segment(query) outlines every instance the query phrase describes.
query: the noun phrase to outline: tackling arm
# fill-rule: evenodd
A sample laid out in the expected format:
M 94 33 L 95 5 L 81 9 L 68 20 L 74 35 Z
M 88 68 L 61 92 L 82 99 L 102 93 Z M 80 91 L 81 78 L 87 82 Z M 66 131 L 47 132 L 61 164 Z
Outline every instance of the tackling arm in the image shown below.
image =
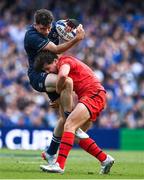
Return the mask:
M 60 93 L 64 87 L 65 85 L 66 78 L 67 78 L 70 71 L 70 65 L 69 64 L 65 64 L 61 66 L 58 74 L 58 77 L 56 85 L 56 89 L 57 93 Z
M 85 34 L 84 30 L 81 24 L 77 27 L 77 30 L 75 38 L 73 38 L 73 39 L 69 41 L 59 45 L 55 45 L 54 43 L 50 42 L 42 49 L 44 50 L 49 50 L 57 54 L 62 53 L 66 51 L 76 44 L 78 42 L 84 38 Z

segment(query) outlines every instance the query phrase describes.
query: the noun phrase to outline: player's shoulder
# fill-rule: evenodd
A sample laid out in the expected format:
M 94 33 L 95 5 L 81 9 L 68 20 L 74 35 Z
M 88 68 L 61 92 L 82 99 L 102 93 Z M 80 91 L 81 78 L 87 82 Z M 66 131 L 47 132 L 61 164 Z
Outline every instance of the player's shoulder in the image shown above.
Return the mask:
M 37 32 L 36 31 L 34 27 L 32 26 L 34 25 L 28 25 L 26 28 L 26 34 L 29 34 Z
M 75 57 L 68 55 L 63 55 L 58 58 L 62 60 L 69 59 L 73 59 Z
M 38 37 L 40 36 L 40 32 L 39 34 L 34 27 L 32 26 L 34 25 L 29 25 L 31 26 L 27 26 L 27 30 L 25 34 L 25 38 L 29 38 Z
M 76 58 L 72 56 L 66 55 L 62 55 L 59 59 L 59 61 L 64 63 L 75 64 L 76 60 Z

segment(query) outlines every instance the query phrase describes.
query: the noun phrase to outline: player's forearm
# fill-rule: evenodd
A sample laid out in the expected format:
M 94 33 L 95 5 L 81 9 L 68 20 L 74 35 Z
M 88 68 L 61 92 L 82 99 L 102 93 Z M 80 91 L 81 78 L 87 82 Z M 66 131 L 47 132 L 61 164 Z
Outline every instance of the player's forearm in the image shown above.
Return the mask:
M 66 81 L 66 80 L 70 71 L 70 65 L 68 64 L 63 64 L 60 68 L 59 70 L 58 77 L 56 85 L 56 89 L 57 93 L 62 93 L 60 92 L 64 89 Z
M 58 54 L 62 53 L 66 51 L 76 44 L 80 41 L 79 39 L 75 37 L 75 38 L 69 41 L 59 45 L 55 45 L 53 42 L 49 42 L 47 45 L 47 46 L 44 47 L 43 50 L 48 50 L 54 53 Z
M 66 51 L 79 42 L 81 40 L 78 40 L 75 36 L 75 38 L 69 41 L 64 43 L 57 46 L 56 53 L 59 53 L 57 54 L 62 53 Z
M 66 77 L 62 77 L 58 78 L 56 86 L 56 92 L 60 94 L 63 89 L 65 85 Z

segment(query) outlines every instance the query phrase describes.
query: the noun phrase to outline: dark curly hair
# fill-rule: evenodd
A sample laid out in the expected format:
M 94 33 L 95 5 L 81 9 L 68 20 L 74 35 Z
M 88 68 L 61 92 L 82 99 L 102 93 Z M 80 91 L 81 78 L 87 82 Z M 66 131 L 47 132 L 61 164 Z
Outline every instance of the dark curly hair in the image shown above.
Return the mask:
M 58 57 L 55 53 L 48 51 L 40 51 L 35 58 L 34 65 L 34 69 L 38 72 L 44 71 L 43 70 L 43 68 L 45 64 L 49 64 L 54 63 L 52 62 L 56 59 L 58 59 Z
M 47 26 L 51 24 L 54 19 L 52 12 L 46 9 L 40 9 L 36 11 L 34 15 L 34 23 L 44 25 L 42 26 Z

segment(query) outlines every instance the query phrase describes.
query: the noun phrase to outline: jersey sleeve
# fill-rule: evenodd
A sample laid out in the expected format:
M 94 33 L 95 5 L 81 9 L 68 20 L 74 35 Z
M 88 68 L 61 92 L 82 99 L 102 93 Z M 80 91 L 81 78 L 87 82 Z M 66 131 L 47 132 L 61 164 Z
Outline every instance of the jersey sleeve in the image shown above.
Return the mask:
M 50 41 L 49 39 L 44 37 L 37 33 L 33 34 L 27 36 L 27 42 L 26 40 L 27 46 L 27 47 L 31 47 L 29 48 L 36 50 L 34 51 L 38 52 L 46 46 Z

